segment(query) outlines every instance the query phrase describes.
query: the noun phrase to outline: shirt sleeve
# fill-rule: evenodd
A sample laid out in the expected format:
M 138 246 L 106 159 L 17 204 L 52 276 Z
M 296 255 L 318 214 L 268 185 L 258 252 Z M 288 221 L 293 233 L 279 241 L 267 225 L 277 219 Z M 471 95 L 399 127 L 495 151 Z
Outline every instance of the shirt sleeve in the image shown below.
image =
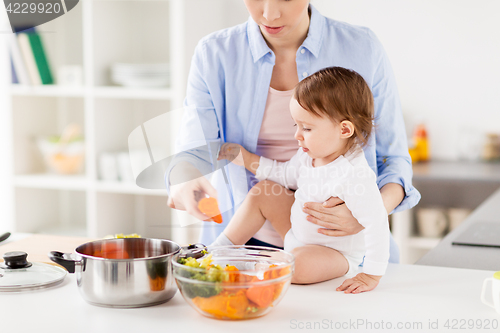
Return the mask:
M 260 161 L 259 166 L 256 172 L 256 177 L 259 181 L 267 179 L 275 182 L 283 186 L 288 189 L 297 190 L 297 181 L 299 176 L 300 168 L 300 159 L 301 155 L 299 150 L 289 161 L 285 162 L 280 162 L 263 157 L 260 157 Z
M 373 43 L 374 53 L 375 69 L 372 88 L 375 110 L 375 129 L 377 165 L 378 175 L 377 182 L 379 189 L 389 183 L 393 183 L 400 184 L 404 189 L 405 193 L 405 197 L 398 207 L 396 207 L 392 213 L 404 210 L 411 208 L 417 204 L 421 198 L 420 193 L 412 186 L 412 170 L 411 159 L 409 155 L 407 139 L 398 91 L 394 74 L 388 58 L 381 44 L 375 35 L 370 31 Z
M 342 193 L 339 197 L 343 200 L 352 214 L 364 228 L 364 238 L 366 251 L 363 266 L 363 272 L 372 275 L 384 275 L 388 264 L 390 253 L 390 233 L 388 219 L 386 210 L 384 206 L 380 192 L 376 183 L 376 177 L 373 171 L 367 166 L 365 167 L 355 167 L 351 169 L 349 175 L 343 183 L 343 189 Z
M 216 165 L 218 148 L 220 145 L 220 132 L 219 123 L 216 114 L 214 104 L 205 79 L 205 44 L 201 41 L 197 46 L 192 60 L 188 78 L 188 82 L 182 120 L 176 140 L 175 145 L 175 153 L 165 173 L 165 183 L 168 192 L 170 189 L 170 174 L 173 168 L 180 162 L 188 162 L 194 166 L 204 175 L 208 174 L 214 171 L 214 165 Z M 171 180 L 174 185 L 176 180 Z

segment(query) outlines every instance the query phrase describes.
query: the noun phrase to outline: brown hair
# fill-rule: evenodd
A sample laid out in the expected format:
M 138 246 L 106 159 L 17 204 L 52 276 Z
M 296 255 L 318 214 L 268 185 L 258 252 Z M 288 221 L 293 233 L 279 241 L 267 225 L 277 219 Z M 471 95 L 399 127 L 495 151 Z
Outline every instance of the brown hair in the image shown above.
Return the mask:
M 372 131 L 374 115 L 374 107 L 373 96 L 370 89 L 362 76 L 354 71 L 340 67 L 328 67 L 317 72 L 302 80 L 295 88 L 294 97 L 301 106 L 301 107 L 317 116 L 325 115 L 334 121 L 339 123 L 345 120 L 349 121 L 355 126 L 354 135 L 349 138 L 348 145 L 349 149 L 358 138 L 360 145 L 365 146 Z

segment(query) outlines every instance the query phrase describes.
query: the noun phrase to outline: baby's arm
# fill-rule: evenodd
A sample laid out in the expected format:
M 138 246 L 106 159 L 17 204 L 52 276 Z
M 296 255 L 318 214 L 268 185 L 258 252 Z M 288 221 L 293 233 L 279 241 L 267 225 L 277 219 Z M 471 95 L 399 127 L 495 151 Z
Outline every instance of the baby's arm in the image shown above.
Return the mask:
M 384 206 L 383 201 L 376 183 L 376 177 L 372 170 L 367 167 L 355 167 L 344 184 L 344 190 L 341 199 L 345 201 L 346 205 L 350 210 L 359 223 L 365 227 L 364 232 L 365 246 L 366 250 L 363 267 L 363 273 L 360 273 L 351 279 L 347 279 L 337 290 L 347 293 L 356 293 L 373 290 L 377 285 L 380 279 L 385 272 L 388 264 L 389 255 L 390 233 L 387 213 Z

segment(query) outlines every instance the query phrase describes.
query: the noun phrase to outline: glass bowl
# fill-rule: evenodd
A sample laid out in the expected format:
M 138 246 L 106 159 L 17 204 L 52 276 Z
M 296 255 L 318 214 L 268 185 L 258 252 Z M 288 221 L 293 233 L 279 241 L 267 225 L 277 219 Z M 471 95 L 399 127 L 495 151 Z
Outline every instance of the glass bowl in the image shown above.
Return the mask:
M 239 320 L 260 317 L 270 312 L 281 300 L 289 287 L 294 270 L 294 256 L 284 251 L 272 248 L 256 246 L 219 246 L 215 247 L 208 247 L 206 255 L 199 259 L 189 258 L 190 264 L 195 260 L 206 267 L 192 267 L 187 265 L 182 257 L 183 253 L 179 253 L 173 257 L 173 265 L 174 275 L 180 292 L 189 305 L 205 316 L 223 320 Z

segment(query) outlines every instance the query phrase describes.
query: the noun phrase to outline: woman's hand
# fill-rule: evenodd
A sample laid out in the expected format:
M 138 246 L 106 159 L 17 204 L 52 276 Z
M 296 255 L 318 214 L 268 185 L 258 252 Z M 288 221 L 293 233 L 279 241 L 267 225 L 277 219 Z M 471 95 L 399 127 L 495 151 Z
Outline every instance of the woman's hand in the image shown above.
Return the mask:
M 355 294 L 372 290 L 377 286 L 382 276 L 371 275 L 363 273 L 359 273 L 354 277 L 350 279 L 346 279 L 342 284 L 342 285 L 337 288 L 336 291 L 344 291 L 344 293 L 351 293 Z
M 241 166 L 245 166 L 244 156 L 249 152 L 240 145 L 235 143 L 224 143 L 221 147 L 219 153 L 218 160 L 225 159 L 237 165 Z
M 198 201 L 208 194 L 210 197 L 217 198 L 217 192 L 207 179 L 195 168 L 190 163 L 181 163 L 172 170 L 170 176 L 171 184 L 176 184 L 170 186 L 170 195 L 167 202 L 168 206 L 175 209 L 184 210 L 191 215 L 198 219 L 206 221 L 211 221 L 211 218 L 202 213 L 198 208 Z M 175 178 L 175 182 L 171 181 Z
M 309 202 L 305 203 L 303 211 L 308 214 L 307 219 L 308 221 L 324 228 L 317 229 L 319 233 L 330 236 L 344 236 L 357 234 L 364 229 L 353 216 L 351 212 L 347 207 L 342 200 L 337 197 L 331 197 L 325 203 Z
M 258 168 L 260 163 L 260 156 L 259 156 L 248 151 L 240 145 L 235 143 L 226 143 L 221 146 L 219 153 L 218 160 L 225 159 L 239 166 L 244 166 L 248 170 L 254 174 L 256 174 Z

